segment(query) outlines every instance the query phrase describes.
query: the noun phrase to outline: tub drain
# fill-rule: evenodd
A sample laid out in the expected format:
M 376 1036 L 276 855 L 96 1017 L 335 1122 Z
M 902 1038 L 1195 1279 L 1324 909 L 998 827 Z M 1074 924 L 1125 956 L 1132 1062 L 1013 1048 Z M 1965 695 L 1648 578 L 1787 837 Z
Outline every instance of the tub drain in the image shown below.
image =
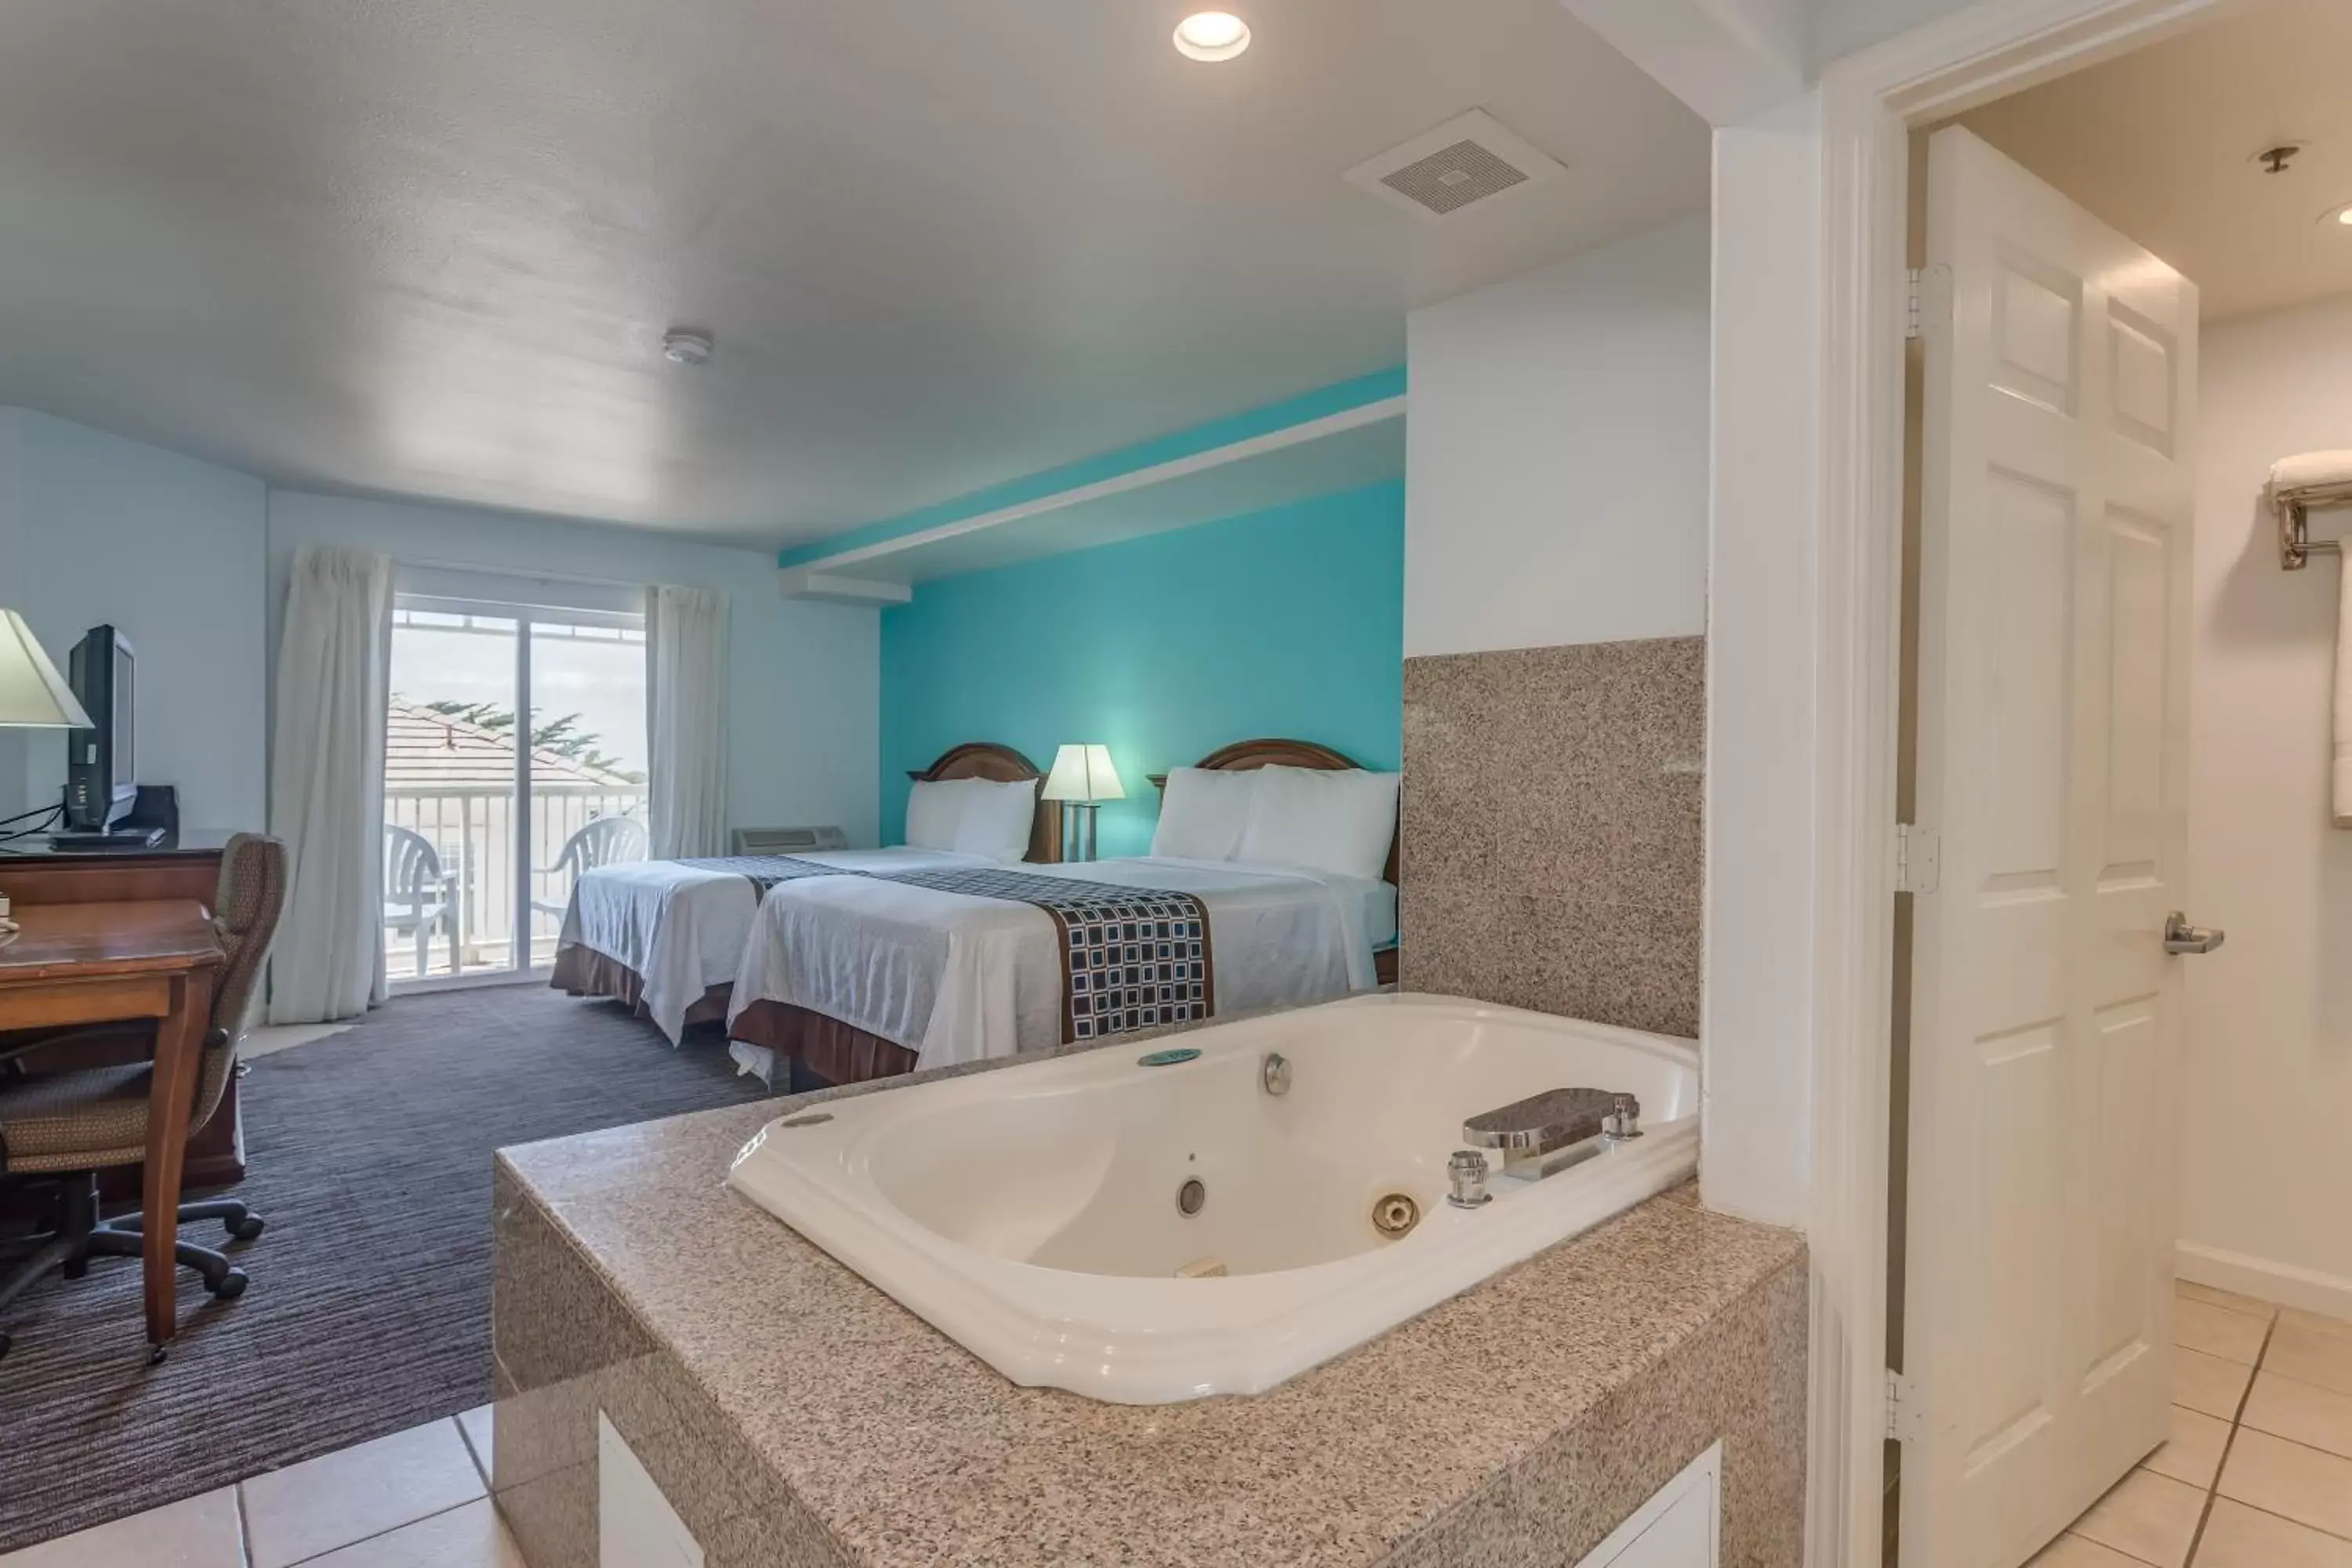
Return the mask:
M 1205 1185 L 1199 1178 L 1188 1178 L 1179 1188 L 1176 1198 L 1177 1206 L 1181 1214 L 1190 1216 L 1198 1215 L 1205 1205 Z
M 1371 1208 L 1371 1222 L 1378 1234 L 1392 1239 L 1402 1237 L 1416 1226 L 1421 1216 L 1420 1205 L 1409 1194 L 1392 1193 L 1377 1199 Z

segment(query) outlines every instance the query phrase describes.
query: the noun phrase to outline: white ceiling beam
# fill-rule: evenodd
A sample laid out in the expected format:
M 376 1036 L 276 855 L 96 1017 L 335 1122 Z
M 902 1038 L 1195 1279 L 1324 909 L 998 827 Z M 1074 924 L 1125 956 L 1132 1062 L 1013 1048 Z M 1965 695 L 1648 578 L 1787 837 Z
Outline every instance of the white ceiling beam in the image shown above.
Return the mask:
M 1575 16 L 1714 127 L 1738 123 L 1764 110 L 1796 98 L 1804 90 L 1810 33 L 1805 0 L 1561 0 Z
M 1160 485 L 1404 416 L 1408 399 L 1398 395 L 1108 478 L 997 510 L 958 519 L 913 532 L 843 549 L 806 564 L 826 573 L 898 557 L 920 546 L 1002 527 Z
M 1027 500 L 866 543 L 847 545 L 782 569 L 783 592 L 790 597 L 884 604 L 907 602 L 909 584 L 1224 519 L 1394 479 L 1402 472 L 1402 427 L 1408 398 L 1400 394 Z
M 883 607 L 909 604 L 913 592 L 908 584 L 814 571 L 805 566 L 780 569 L 780 590 L 783 597 Z

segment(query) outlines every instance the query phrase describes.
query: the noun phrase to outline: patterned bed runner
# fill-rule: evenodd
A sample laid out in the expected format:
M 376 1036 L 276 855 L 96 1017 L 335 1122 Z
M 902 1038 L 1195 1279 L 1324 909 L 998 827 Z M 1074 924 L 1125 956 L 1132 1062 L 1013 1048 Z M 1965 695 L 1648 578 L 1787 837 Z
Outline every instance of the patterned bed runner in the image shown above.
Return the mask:
M 729 856 L 683 858 L 676 863 L 698 869 L 744 876 L 752 884 L 756 894 L 764 894 L 767 889 L 782 882 L 813 878 L 864 874 L 792 857 L 753 856 Z
M 1063 976 L 1062 1039 L 1066 1044 L 1098 1039 L 1137 1029 L 1206 1020 L 1214 1014 L 1213 963 L 1205 904 L 1192 894 L 1126 888 L 1002 868 L 954 868 L 891 873 L 845 869 L 788 857 L 718 857 L 685 859 L 680 864 L 747 877 L 761 895 L 780 883 L 816 877 L 856 876 L 958 895 L 1028 904 L 1047 913 L 1056 929 Z
M 1062 1036 L 1065 1044 L 1093 1040 L 1146 1027 L 1208 1020 L 1214 1013 L 1213 964 L 1205 904 L 1192 894 L 1127 888 L 1007 869 L 938 869 L 890 875 L 881 879 L 954 894 L 1030 904 L 1048 914 L 1057 929 L 1064 982 Z

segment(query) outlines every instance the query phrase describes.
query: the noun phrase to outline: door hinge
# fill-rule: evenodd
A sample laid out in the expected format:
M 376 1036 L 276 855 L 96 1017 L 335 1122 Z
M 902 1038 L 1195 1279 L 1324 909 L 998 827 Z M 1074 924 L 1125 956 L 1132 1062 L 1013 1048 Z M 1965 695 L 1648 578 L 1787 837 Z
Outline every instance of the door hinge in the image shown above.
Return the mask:
M 1919 825 L 1897 823 L 1895 832 L 1895 891 L 1916 894 L 1932 894 L 1938 890 L 1940 877 L 1940 837 L 1935 829 Z
M 1919 340 L 1926 330 L 1948 328 L 1951 322 L 1953 304 L 1952 274 L 1948 266 L 1939 265 L 1927 268 L 1910 268 L 1908 274 L 1906 339 Z
M 1911 1441 L 1924 1435 L 1924 1414 L 1918 1405 L 1916 1387 L 1909 1378 L 1890 1369 L 1885 1373 L 1885 1437 L 1902 1443 Z

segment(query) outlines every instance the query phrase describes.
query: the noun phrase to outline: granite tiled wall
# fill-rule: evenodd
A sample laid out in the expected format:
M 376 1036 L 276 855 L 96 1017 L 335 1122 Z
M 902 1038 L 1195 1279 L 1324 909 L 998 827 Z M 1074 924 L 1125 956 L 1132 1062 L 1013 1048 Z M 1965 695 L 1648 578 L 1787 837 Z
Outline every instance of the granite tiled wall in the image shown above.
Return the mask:
M 1458 994 L 1601 1022 L 1690 1037 L 1698 1031 L 1703 871 L 1704 638 L 1693 637 L 1408 658 L 1404 675 L 1401 985 L 1407 990 Z
M 497 1394 L 492 1489 L 501 1513 L 530 1568 L 595 1568 L 601 1561 L 598 1416 L 609 1421 L 702 1546 L 708 1568 L 845 1568 L 850 1559 L 779 1478 L 742 1455 L 740 1436 L 712 1398 L 647 1331 L 594 1268 L 501 1168 L 494 1171 L 493 1372 Z

